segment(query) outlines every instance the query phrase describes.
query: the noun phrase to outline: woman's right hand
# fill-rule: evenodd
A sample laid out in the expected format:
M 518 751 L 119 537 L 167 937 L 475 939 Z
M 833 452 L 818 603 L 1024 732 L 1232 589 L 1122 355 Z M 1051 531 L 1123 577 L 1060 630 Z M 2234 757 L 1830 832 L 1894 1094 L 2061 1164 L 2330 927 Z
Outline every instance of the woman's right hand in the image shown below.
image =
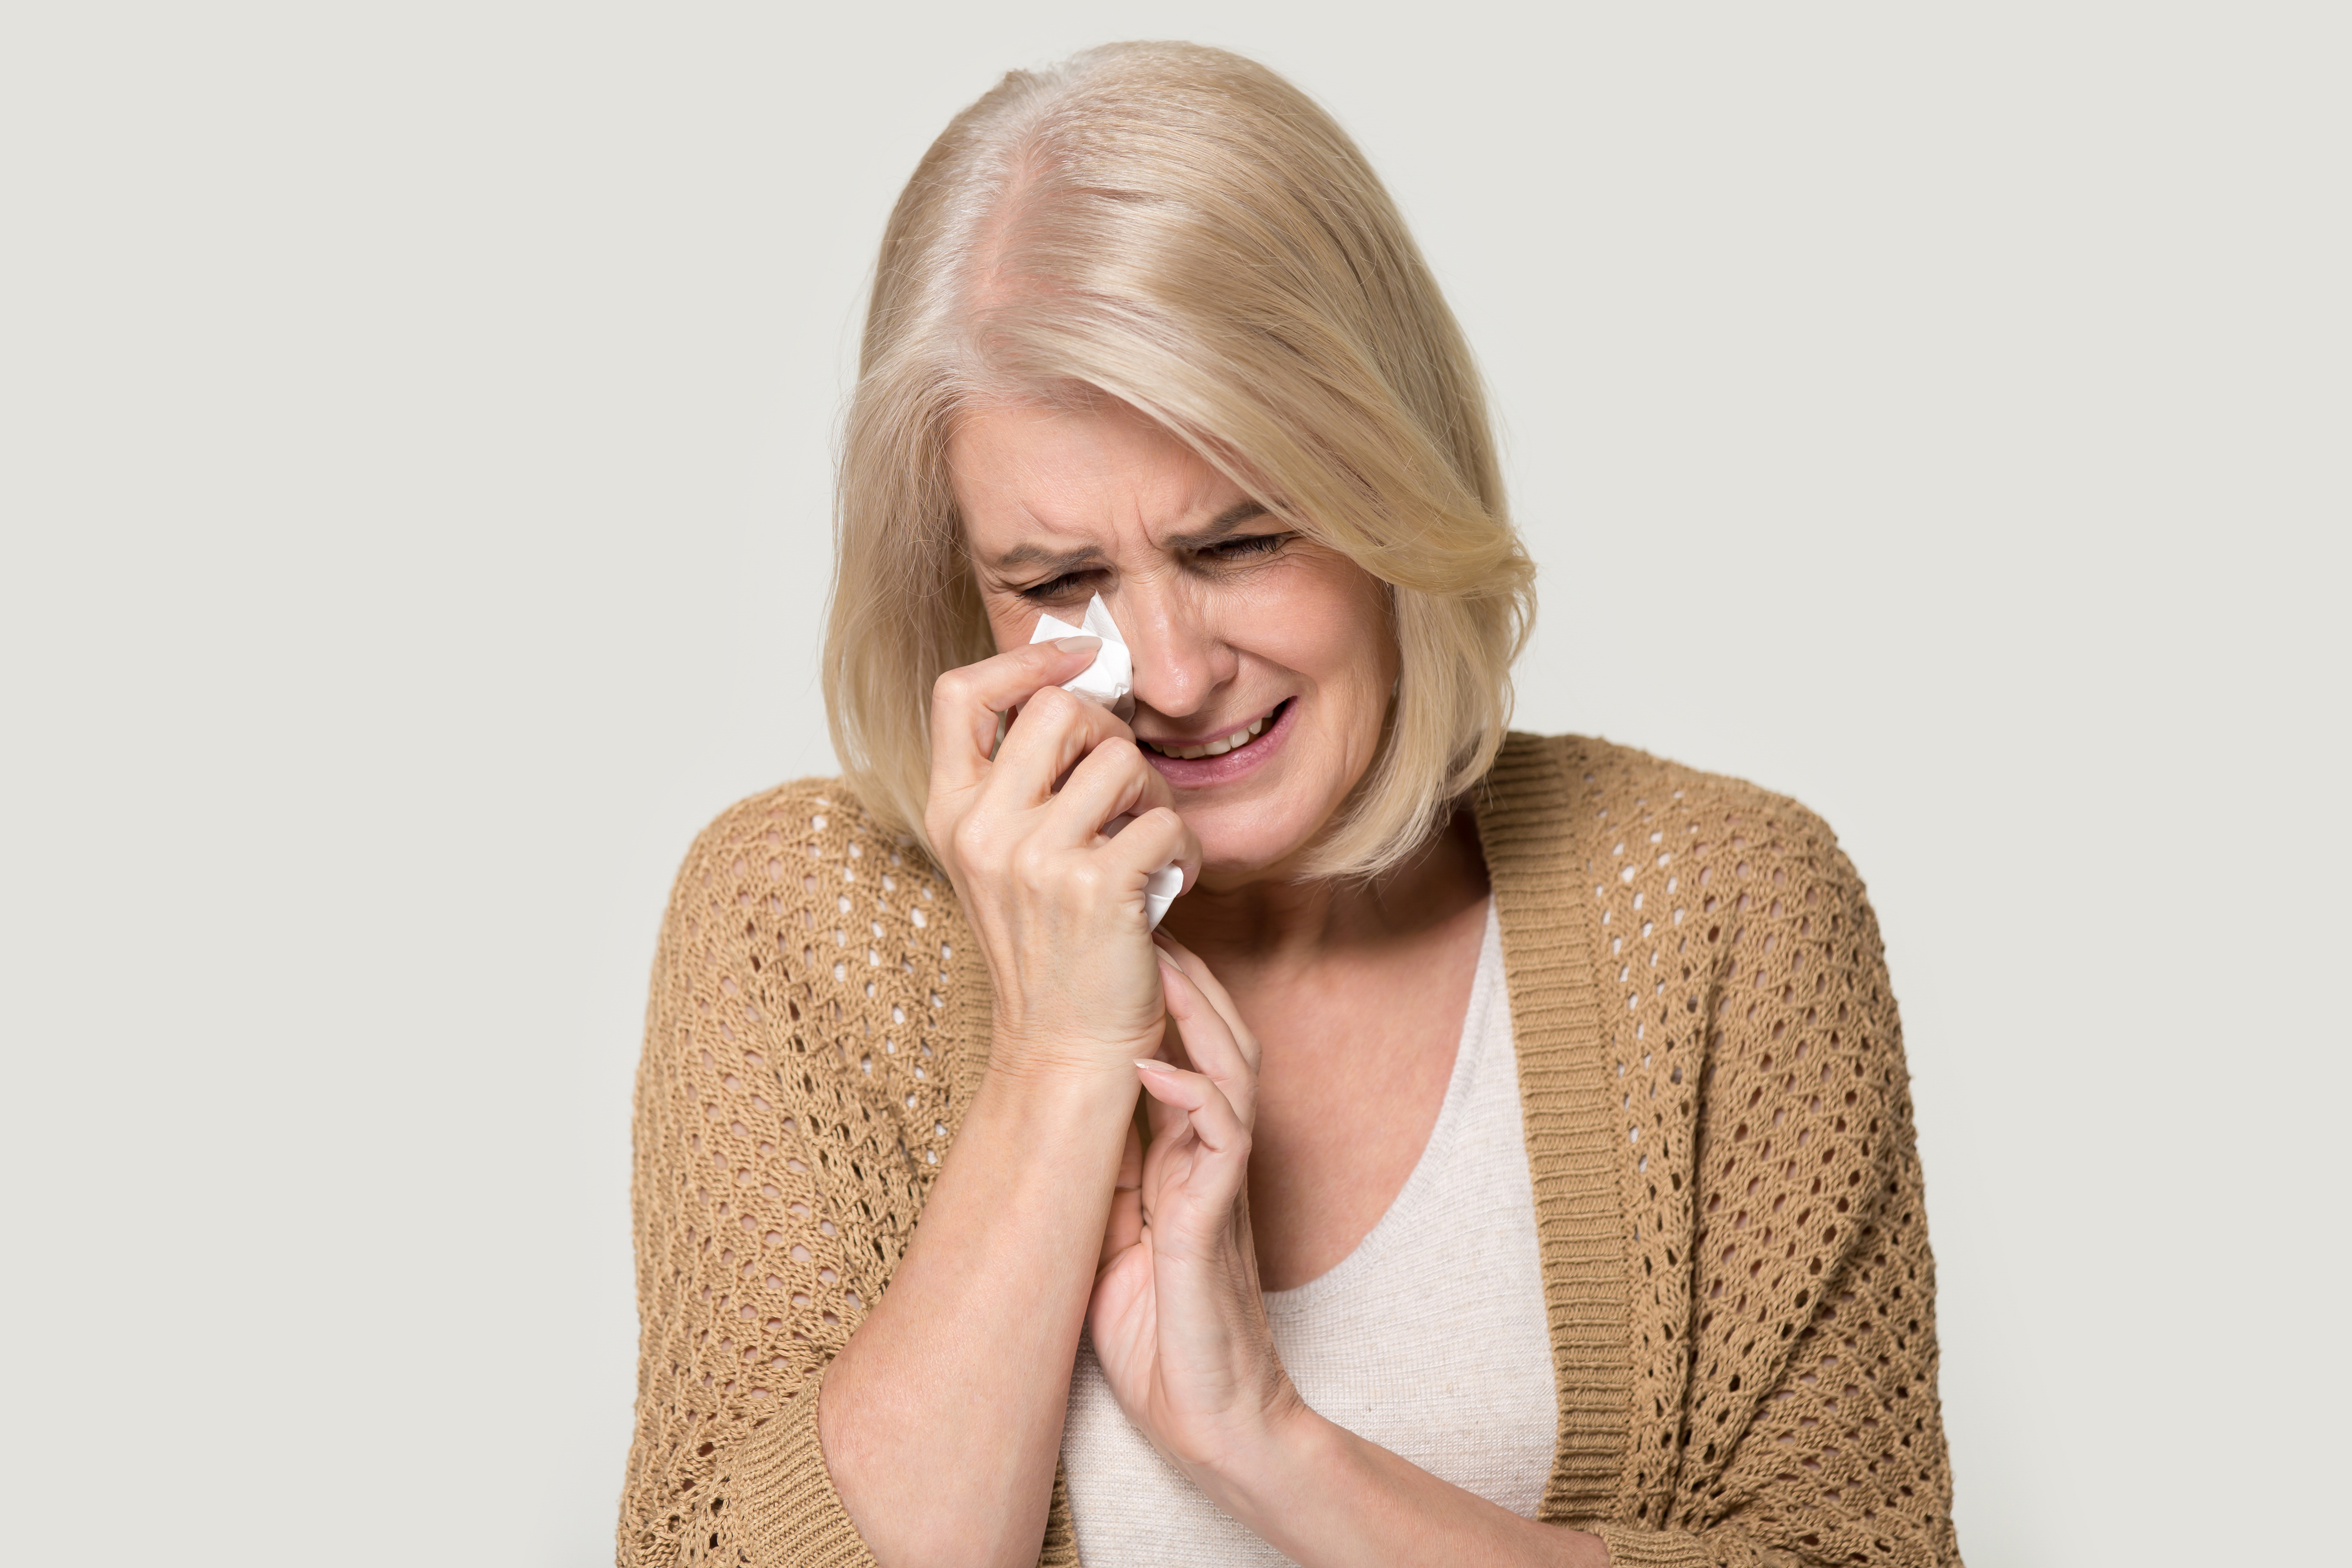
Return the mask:
M 1174 810 L 1172 790 L 1137 747 L 1131 730 L 1106 708 L 1059 689 L 1091 662 L 1100 639 L 1076 636 L 1018 648 L 942 675 L 934 687 L 931 714 L 932 765 L 925 826 L 975 930 L 993 981 L 995 1016 L 991 1073 L 1119 1075 L 1132 1084 L 1132 1061 L 1158 1049 L 1165 1023 L 1164 1003 L 1143 895 L 1149 875 L 1173 862 L 1192 887 L 1202 864 L 1199 842 Z M 1133 818 L 1115 837 L 1105 837 L 1103 826 L 1124 815 Z M 1001 715 L 1018 710 L 1001 744 L 995 743 Z
M 1086 668 L 1100 644 L 1090 637 L 1019 648 L 944 675 L 933 688 L 931 787 L 924 822 L 994 980 L 994 1038 L 958 1043 L 989 1051 L 987 1069 L 929 1183 L 919 1225 L 887 1286 L 826 1369 L 815 1420 L 826 1466 L 849 1519 L 883 1568 L 917 1568 L 936 1563 L 1034 1563 L 1045 1531 L 1068 1385 L 1137 1095 L 1135 1061 L 1159 1048 L 1167 1015 L 1142 891 L 1149 874 L 1173 860 L 1193 877 L 1201 851 L 1127 727 L 1105 709 L 1058 689 Z M 1134 821 L 1112 839 L 1103 825 L 1129 813 Z M 1001 746 L 995 743 L 1001 716 L 1019 710 Z

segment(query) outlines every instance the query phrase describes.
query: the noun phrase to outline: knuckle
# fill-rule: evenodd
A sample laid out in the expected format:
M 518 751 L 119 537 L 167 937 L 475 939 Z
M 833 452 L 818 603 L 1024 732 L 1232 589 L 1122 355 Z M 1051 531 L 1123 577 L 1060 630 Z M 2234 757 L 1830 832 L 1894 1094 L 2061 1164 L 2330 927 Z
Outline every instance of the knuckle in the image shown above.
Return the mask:
M 1080 716 L 1081 700 L 1058 687 L 1046 687 L 1041 689 L 1029 699 L 1026 707 L 1051 723 L 1060 724 Z
M 967 667 L 960 667 L 942 672 L 934 682 L 933 696 L 935 704 L 950 706 L 961 705 L 972 689 L 973 681 Z
M 984 858 L 990 847 L 992 837 L 985 823 L 975 812 L 964 816 L 954 824 L 950 839 L 959 858 L 968 863 L 979 861 Z
M 1024 842 L 1013 853 L 1011 868 L 1025 886 L 1033 889 L 1044 888 L 1051 880 L 1055 858 L 1049 849 L 1033 839 Z

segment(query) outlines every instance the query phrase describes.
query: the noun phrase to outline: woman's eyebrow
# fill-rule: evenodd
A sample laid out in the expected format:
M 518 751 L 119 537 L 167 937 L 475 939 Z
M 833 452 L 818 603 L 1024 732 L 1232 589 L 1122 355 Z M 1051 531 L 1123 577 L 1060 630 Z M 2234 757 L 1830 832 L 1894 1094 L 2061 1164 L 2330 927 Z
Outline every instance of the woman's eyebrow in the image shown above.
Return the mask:
M 1098 547 L 1089 545 L 1072 551 L 1057 552 L 1042 544 L 1024 542 L 1009 549 L 990 561 L 991 568 L 1001 572 L 1021 567 L 1040 566 L 1051 569 L 1058 575 L 1100 561 L 1103 555 Z

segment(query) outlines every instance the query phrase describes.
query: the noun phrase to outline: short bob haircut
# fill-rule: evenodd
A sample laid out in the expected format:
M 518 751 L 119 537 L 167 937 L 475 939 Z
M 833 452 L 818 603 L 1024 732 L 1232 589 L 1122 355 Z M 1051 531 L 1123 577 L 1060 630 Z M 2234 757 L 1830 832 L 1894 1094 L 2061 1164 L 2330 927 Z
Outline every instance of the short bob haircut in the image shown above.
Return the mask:
M 1510 720 L 1510 670 L 1533 619 L 1533 567 L 1508 521 L 1480 377 L 1457 324 L 1390 197 L 1354 143 L 1320 107 L 1272 70 L 1224 51 L 1184 44 L 1132 42 L 1095 48 L 1045 72 L 1013 72 L 952 121 L 929 150 L 895 206 L 879 255 L 839 465 L 835 567 L 823 670 L 832 737 L 850 789 L 887 826 L 923 842 L 931 688 L 941 673 L 994 653 L 946 465 L 960 411 L 1019 402 L 1072 407 L 1116 398 L 1161 426 L 1303 535 L 1342 553 L 1387 585 L 1402 672 L 1378 755 L 1306 865 L 1312 877 L 1377 876 L 1422 847 L 1489 766 Z

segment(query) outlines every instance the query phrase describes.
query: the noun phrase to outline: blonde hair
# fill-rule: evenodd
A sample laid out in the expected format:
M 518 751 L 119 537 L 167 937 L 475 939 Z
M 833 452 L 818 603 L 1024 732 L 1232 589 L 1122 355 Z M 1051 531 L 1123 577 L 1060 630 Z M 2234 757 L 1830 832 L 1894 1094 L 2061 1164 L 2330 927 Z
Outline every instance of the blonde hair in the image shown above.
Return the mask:
M 852 790 L 885 823 L 920 840 L 929 772 L 928 705 L 939 675 L 993 654 L 946 466 L 957 415 L 980 404 L 1115 397 L 1165 427 L 1294 528 L 1345 555 L 1388 585 L 1402 672 L 1380 752 L 1310 859 L 1312 876 L 1375 876 L 1420 848 L 1490 764 L 1510 719 L 1510 670 L 1533 619 L 1533 567 L 1508 522 L 1481 382 L 1459 328 L 1391 199 L 1352 141 L 1313 100 L 1265 67 L 1218 49 L 1167 42 L 1099 47 L 1045 72 L 1014 72 L 952 121 L 922 160 L 894 208 L 881 247 L 840 462 L 835 574 L 823 669 L 832 738 Z

